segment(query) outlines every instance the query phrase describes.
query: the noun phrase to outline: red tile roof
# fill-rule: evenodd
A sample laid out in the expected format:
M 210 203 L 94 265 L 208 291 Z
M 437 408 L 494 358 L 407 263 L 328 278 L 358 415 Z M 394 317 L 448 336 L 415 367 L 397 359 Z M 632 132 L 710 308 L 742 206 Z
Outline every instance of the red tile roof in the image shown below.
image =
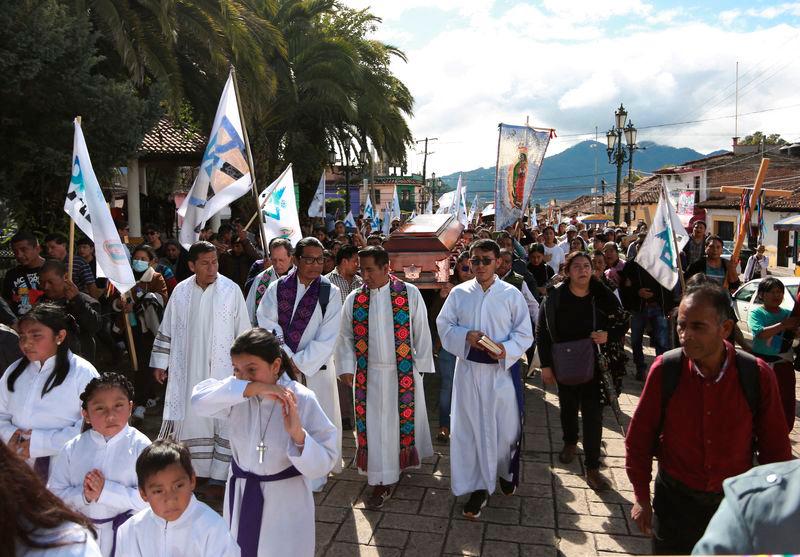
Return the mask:
M 208 138 L 192 130 L 179 128 L 168 117 L 164 116 L 159 121 L 144 137 L 138 151 L 140 159 L 169 157 L 189 157 L 196 158 L 198 164 L 205 150 Z

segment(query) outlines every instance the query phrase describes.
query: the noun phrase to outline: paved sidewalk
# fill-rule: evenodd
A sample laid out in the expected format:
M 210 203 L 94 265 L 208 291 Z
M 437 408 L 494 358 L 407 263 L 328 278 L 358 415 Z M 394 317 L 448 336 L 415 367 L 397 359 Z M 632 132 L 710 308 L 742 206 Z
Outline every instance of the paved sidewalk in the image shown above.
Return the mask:
M 564 556 L 639 554 L 650 553 L 650 540 L 641 536 L 630 518 L 633 492 L 624 470 L 624 450 L 623 431 L 637 403 L 642 384 L 628 376 L 620 403 L 623 415 L 620 423 L 609 408 L 605 412 L 603 473 L 614 482 L 615 490 L 601 494 L 588 489 L 583 478 L 582 454 L 572 465 L 565 466 L 558 462 L 558 452 L 562 446 L 558 402 L 554 387 L 544 391 L 538 376 L 526 384 L 526 417 L 521 486 L 514 496 L 493 495 L 478 521 L 465 520 L 460 513 L 466 497 L 454 498 L 449 489 L 449 446 L 434 443 L 435 456 L 424 461 L 421 469 L 403 476 L 395 493 L 381 511 L 366 510 L 363 501 L 370 491 L 364 478 L 351 468 L 329 481 L 324 492 L 316 494 L 317 530 L 317 556 L 401 556 L 474 555 L 510 557 L 519 556 Z M 438 432 L 435 381 L 426 381 L 428 405 L 432 433 Z M 351 460 L 355 450 L 354 437 L 345 436 L 345 459 Z M 800 434 L 796 426 L 792 436 L 794 454 L 798 454 Z

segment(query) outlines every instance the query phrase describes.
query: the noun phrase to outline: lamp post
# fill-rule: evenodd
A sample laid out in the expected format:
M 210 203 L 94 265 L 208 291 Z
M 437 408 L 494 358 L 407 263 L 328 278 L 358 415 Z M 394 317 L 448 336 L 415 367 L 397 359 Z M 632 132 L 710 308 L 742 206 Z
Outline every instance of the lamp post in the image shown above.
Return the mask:
M 631 185 L 633 152 L 639 148 L 635 145 L 637 132 L 631 121 L 627 120 L 628 114 L 622 103 L 615 113 L 615 120 L 614 125 L 607 133 L 607 151 L 609 163 L 617 166 L 617 174 L 614 213 L 614 220 L 618 225 L 621 221 L 621 202 L 622 168 L 625 163 L 629 163 L 628 190 L 628 209 L 625 221 L 629 223 L 631 207 Z M 624 134 L 626 146 L 621 141 Z

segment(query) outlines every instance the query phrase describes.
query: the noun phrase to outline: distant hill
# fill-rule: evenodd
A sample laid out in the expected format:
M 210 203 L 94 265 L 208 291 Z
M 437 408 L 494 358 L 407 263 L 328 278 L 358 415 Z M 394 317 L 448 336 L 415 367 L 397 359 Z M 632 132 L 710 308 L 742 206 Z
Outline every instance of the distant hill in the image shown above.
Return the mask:
M 583 141 L 557 154 L 545 158 L 534 194 L 534 200 L 541 204 L 552 198 L 561 199 L 573 199 L 581 195 L 590 194 L 596 180 L 599 191 L 601 179 L 605 179 L 607 191 L 612 191 L 616 184 L 616 167 L 609 164 L 605 144 L 593 141 Z M 642 142 L 639 150 L 634 153 L 634 169 L 652 172 L 663 167 L 701 158 L 706 155 L 689 148 L 677 148 L 661 145 L 651 142 Z M 487 201 L 493 198 L 492 189 L 495 177 L 495 167 L 470 170 L 462 172 L 462 178 L 467 187 L 467 200 L 469 204 L 477 193 L 481 200 Z M 454 189 L 457 183 L 459 172 L 442 177 L 443 191 Z M 627 164 L 623 170 L 623 178 L 627 171 Z M 595 180 L 595 167 L 598 175 Z

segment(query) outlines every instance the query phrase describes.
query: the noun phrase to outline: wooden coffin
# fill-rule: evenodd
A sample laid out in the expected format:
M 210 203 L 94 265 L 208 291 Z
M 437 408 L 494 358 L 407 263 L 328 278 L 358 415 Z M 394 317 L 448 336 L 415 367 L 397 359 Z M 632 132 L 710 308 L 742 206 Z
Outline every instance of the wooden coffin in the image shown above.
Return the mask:
M 460 237 L 463 227 L 452 214 L 426 214 L 417 216 L 394 232 L 384 244 L 384 248 L 389 252 L 391 273 L 414 284 L 421 289 L 439 288 L 450 279 L 450 256 Z

